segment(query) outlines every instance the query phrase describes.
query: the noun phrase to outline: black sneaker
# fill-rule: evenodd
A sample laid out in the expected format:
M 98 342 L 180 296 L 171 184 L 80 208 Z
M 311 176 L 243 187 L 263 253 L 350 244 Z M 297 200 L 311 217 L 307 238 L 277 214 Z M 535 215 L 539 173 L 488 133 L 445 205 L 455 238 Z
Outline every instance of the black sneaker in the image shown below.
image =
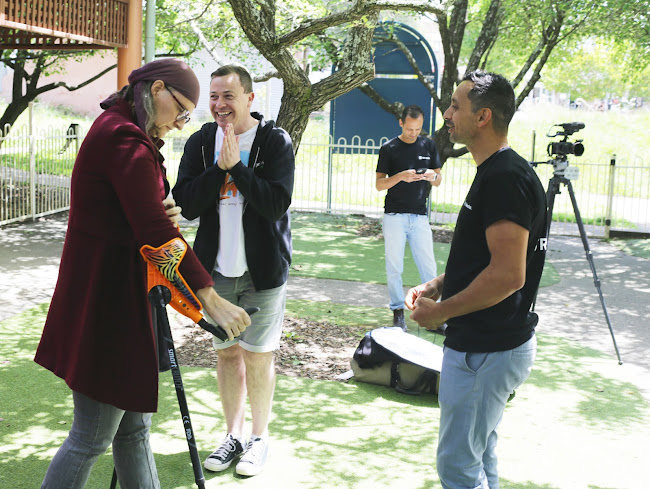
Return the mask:
M 408 330 L 405 322 L 404 311 L 403 309 L 397 309 L 393 310 L 393 327 L 398 327 L 402 329 L 405 333 Z
M 217 472 L 225 470 L 230 466 L 232 462 L 244 452 L 244 449 L 241 442 L 228 433 L 224 439 L 220 447 L 211 454 L 204 462 L 204 468 L 211 471 Z

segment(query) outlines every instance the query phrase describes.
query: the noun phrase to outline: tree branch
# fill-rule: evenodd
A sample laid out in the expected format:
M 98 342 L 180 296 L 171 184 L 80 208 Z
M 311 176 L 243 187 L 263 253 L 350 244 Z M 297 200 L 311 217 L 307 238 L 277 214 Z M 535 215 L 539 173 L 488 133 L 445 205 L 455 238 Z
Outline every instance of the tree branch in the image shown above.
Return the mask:
M 75 91 L 84 87 L 88 85 L 101 77 L 110 71 L 116 68 L 118 64 L 113 64 L 101 72 L 78 85 L 73 87 L 68 86 L 68 84 L 64 82 L 56 82 L 41 86 L 36 89 L 36 93 L 39 94 L 58 88 L 64 88 L 69 91 Z
M 190 26 L 192 30 L 196 35 L 199 42 L 212 58 L 220 67 L 225 63 L 223 59 L 216 50 L 214 50 L 199 27 L 195 19 L 190 21 Z
M 552 51 L 558 43 L 564 19 L 563 15 L 558 12 L 558 16 L 554 19 L 553 25 L 549 26 L 550 32 L 547 28 L 546 34 L 548 35 L 547 42 L 531 77 L 522 91 L 521 91 L 516 100 L 516 107 L 518 107 L 528 95 L 534 86 L 541 77 L 541 71 L 550 56 Z
M 227 4 L 229 0 L 208 0 L 205 6 L 201 12 L 194 16 L 180 21 L 175 23 L 170 27 L 164 30 L 170 30 L 182 24 L 195 22 L 203 17 L 208 11 L 212 5 L 215 1 L 217 5 L 222 4 Z
M 290 93 L 300 89 L 309 89 L 311 84 L 307 75 L 301 68 L 297 61 L 286 47 L 280 47 L 277 42 L 275 19 L 275 9 L 270 5 L 266 5 L 259 9 L 249 0 L 229 0 L 235 17 L 244 32 L 250 41 L 258 50 L 275 68 L 279 72 L 283 74 L 284 86 Z M 263 0 L 267 3 L 272 0 Z
M 276 78 L 281 79 L 281 78 L 280 74 L 276 71 L 270 71 L 261 75 L 255 76 L 253 79 L 254 82 L 259 83 L 265 82 L 271 79 L 272 78 Z
M 393 1 L 387 0 L 354 0 L 354 3 L 347 9 L 323 17 L 307 20 L 303 22 L 296 28 L 290 32 L 279 37 L 278 42 L 280 46 L 290 46 L 311 35 L 317 34 L 327 28 L 334 27 L 359 20 L 370 13 L 377 13 L 381 11 L 404 11 L 425 13 L 423 12 L 438 14 L 445 11 L 439 3 L 434 4 L 430 1 L 414 0 Z
M 387 33 L 386 39 L 394 43 L 404 55 L 419 80 L 428 91 L 433 99 L 437 108 L 440 104 L 440 99 L 437 93 L 437 87 L 424 74 L 418 65 L 409 48 L 396 36 L 391 33 Z
M 479 35 L 467 65 L 466 71 L 469 72 L 478 68 L 481 60 L 484 56 L 491 44 L 497 36 L 502 18 L 503 20 L 504 11 L 501 5 L 501 0 L 492 0 L 487 12 Z

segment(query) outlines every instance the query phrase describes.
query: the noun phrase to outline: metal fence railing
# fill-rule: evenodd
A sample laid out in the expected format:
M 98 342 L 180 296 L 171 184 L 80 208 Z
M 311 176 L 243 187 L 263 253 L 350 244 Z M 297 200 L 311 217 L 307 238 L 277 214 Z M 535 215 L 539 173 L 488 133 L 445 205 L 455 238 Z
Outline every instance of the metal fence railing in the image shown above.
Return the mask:
M 361 144 L 358 140 L 348 143 L 341 139 L 335 143 L 325 140 L 302 140 L 296 162 L 296 175 L 292 208 L 303 211 L 365 214 L 369 216 L 381 216 L 386 191 L 378 192 L 375 188 L 375 175 L 379 145 L 371 141 Z M 579 211 L 588 234 L 592 236 L 608 236 L 611 229 L 650 233 L 650 167 L 617 165 L 613 156 L 609 161 L 601 163 L 571 161 L 570 166 L 575 166 L 579 172 L 579 178 L 572 183 Z M 438 224 L 455 224 L 458 211 L 475 176 L 476 168 L 471 159 L 467 157 L 447 160 L 442 171 L 443 181 L 439 187 L 433 187 L 431 197 L 431 222 Z M 567 189 L 561 186 L 560 194 L 555 197 L 552 232 L 576 235 L 580 232 L 575 222 L 575 214 Z M 536 170 L 545 188 L 553 175 L 554 167 L 550 164 L 537 165 Z
M 13 130 L 7 135 L 0 135 L 0 224 L 37 217 L 67 209 L 69 205 L 69 184 L 74 160 L 81 137 L 78 128 L 37 132 L 33 129 Z M 371 141 L 362 142 L 356 138 L 351 141 L 302 140 L 296 160 L 296 171 L 292 209 L 299 211 L 356 214 L 378 217 L 382 214 L 385 192 L 375 190 L 375 174 L 379 145 Z M 642 164 L 619 165 L 613 156 L 610 161 L 597 162 L 571 161 L 570 166 L 578 168 L 581 176 L 572 182 L 579 210 L 588 234 L 595 237 L 609 236 L 610 230 L 650 233 L 650 167 Z M 431 190 L 431 223 L 453 224 L 475 174 L 475 167 L 469 157 L 447 160 L 442 172 L 442 185 Z M 577 235 L 578 230 L 572 205 L 566 188 L 562 187 L 555 199 L 552 232 Z M 174 137 L 168 137 L 162 150 L 166 160 L 170 182 L 174 184 L 188 133 L 174 133 Z M 535 168 L 545 188 L 553 174 L 553 165 L 540 164 Z
M 0 225 L 39 217 L 67 210 L 70 204 L 70 180 L 75 159 L 81 138 L 79 126 L 75 125 L 59 129 L 51 127 L 37 130 L 33 123 L 33 112 L 30 106 L 29 125 L 20 128 L 0 127 Z

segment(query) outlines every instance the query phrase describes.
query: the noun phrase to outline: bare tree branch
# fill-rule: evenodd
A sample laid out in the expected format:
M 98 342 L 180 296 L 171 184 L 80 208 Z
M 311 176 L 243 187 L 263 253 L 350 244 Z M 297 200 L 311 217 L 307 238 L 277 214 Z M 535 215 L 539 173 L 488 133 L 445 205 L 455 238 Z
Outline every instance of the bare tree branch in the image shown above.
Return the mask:
M 64 88 L 69 91 L 75 91 L 80 89 L 100 78 L 107 73 L 117 67 L 117 64 L 113 64 L 99 73 L 76 86 L 70 86 L 64 82 L 57 82 L 44 85 L 38 88 L 37 91 L 38 94 L 42 93 L 58 88 Z
M 429 92 L 434 101 L 437 108 L 441 102 L 437 92 L 437 88 L 433 82 L 423 73 L 410 50 L 398 37 L 391 33 L 386 36 L 386 39 L 396 44 L 398 48 L 404 55 L 419 80 Z
M 375 90 L 372 86 L 367 83 L 364 83 L 357 88 L 361 91 L 366 95 L 376 104 L 385 111 L 394 115 L 398 120 L 405 106 L 402 102 L 398 101 L 391 103 L 389 102 Z

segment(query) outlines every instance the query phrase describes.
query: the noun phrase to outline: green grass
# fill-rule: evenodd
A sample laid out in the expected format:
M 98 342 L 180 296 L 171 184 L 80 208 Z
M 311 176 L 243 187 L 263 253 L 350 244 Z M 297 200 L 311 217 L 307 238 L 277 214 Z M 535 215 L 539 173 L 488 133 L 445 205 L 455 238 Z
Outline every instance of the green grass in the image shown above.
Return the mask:
M 609 242 L 629 255 L 647 259 L 650 259 L 650 239 L 611 239 Z
M 34 127 L 40 131 L 50 127 L 65 130 L 72 123 L 76 123 L 80 125 L 84 131 L 88 130 L 94 119 L 83 114 L 72 111 L 62 106 L 55 106 L 44 103 L 34 102 L 33 121 Z M 18 118 L 13 127 L 17 129 L 25 128 L 25 131 L 29 123 L 29 110 L 25 110 Z M 8 104 L 4 101 L 0 101 L 0 113 L 4 113 Z
M 581 216 L 582 221 L 585 226 L 593 225 L 594 226 L 604 226 L 607 220 L 607 216 L 603 215 L 591 217 L 585 217 Z M 553 212 L 554 221 L 552 222 L 576 223 L 577 221 L 575 214 L 573 213 Z M 616 228 L 632 229 L 636 228 L 636 225 L 630 221 L 623 218 L 618 218 L 616 221 Z
M 545 137 L 552 125 L 567 122 L 584 122 L 586 127 L 568 138 L 571 142 L 582 138 L 585 148 L 585 154 L 581 158 L 571 157 L 572 161 L 594 164 L 608 164 L 613 153 L 617 155 L 617 165 L 636 165 L 650 167 L 650 160 L 647 156 L 650 151 L 650 141 L 647 136 L 647 129 L 650 125 L 650 111 L 646 108 L 627 111 L 616 110 L 603 112 L 571 109 L 555 104 L 541 103 L 522 105 L 515 115 L 510 125 L 508 138 L 511 146 L 526 158 L 531 158 L 533 151 L 533 130 L 536 134 L 534 152 L 536 162 L 548 159 L 546 148 L 549 142 L 562 140 L 558 137 L 551 138 Z M 437 117 L 438 128 L 442 125 L 442 117 Z
M 386 308 L 381 308 L 355 305 L 337 304 L 330 302 L 313 301 L 305 300 L 287 299 L 286 306 L 286 313 L 288 317 L 306 319 L 312 321 L 351 327 L 357 326 L 365 329 L 359 335 L 359 339 L 365 331 L 381 327 L 389 326 L 390 317 L 387 313 Z M 405 313 L 405 319 L 410 332 L 434 343 L 441 344 L 441 339 L 439 335 L 427 332 L 410 319 L 410 315 Z
M 358 217 L 311 213 L 292 213 L 292 222 L 294 250 L 291 275 L 307 277 L 356 281 L 368 283 L 386 284 L 383 239 L 375 237 L 361 237 L 356 233 L 362 220 Z M 414 286 L 422 283 L 410 250 L 405 252 L 403 282 L 405 286 Z M 450 244 L 436 242 L 433 247 L 439 274 L 444 271 L 449 253 Z M 547 286 L 559 282 L 559 274 L 549 263 L 545 269 L 541 286 Z
M 357 230 L 361 222 L 360 218 L 350 216 L 309 213 L 294 213 L 292 223 L 294 246 L 292 265 L 292 273 L 296 276 L 345 280 L 381 284 L 386 284 L 384 261 L 384 240 L 376 237 L 362 237 L 357 235 Z M 405 286 L 418 285 L 421 281 L 410 251 L 406 253 L 403 278 Z M 449 252 L 449 245 L 436 243 L 434 249 L 438 270 L 443 271 Z
M 650 407 L 634 383 L 626 379 L 622 369 L 614 366 L 611 357 L 560 338 L 539 334 L 539 355 L 531 377 L 517 392 L 515 399 L 507 406 L 499 440 L 501 486 L 511 489 L 638 489 L 638 476 L 650 430 L 647 423 Z M 435 452 L 439 412 L 435 396 L 409 397 L 387 388 L 353 382 L 345 383 L 279 376 L 270 428 L 272 440 L 269 462 L 263 473 L 251 480 L 234 476 L 232 468 L 220 474 L 206 473 L 206 488 L 365 489 L 404 487 L 419 489 L 440 489 L 435 468 Z M 67 435 L 72 418 L 72 397 L 65 383 L 32 361 L 47 311 L 46 303 L 0 323 L 0 488 L 38 488 L 50 460 Z M 162 486 L 168 489 L 190 489 L 194 481 L 171 374 L 161 375 L 159 412 L 154 416 L 151 441 Z M 213 369 L 181 368 L 185 390 L 201 459 L 212 451 L 225 430 Z M 110 450 L 96 463 L 87 487 L 101 489 L 109 486 L 112 469 Z
M 379 284 L 386 284 L 383 239 L 373 236 L 358 236 L 358 230 L 363 220 L 359 216 L 315 213 L 304 213 L 292 212 L 292 221 L 293 255 L 291 269 L 291 276 L 325 279 L 343 280 Z M 403 280 L 404 286 L 414 286 L 421 283 L 420 276 L 408 246 L 405 252 Z M 449 252 L 450 244 L 434 242 L 434 250 L 438 273 L 444 272 Z M 540 286 L 545 287 L 559 282 L 559 273 L 547 262 Z M 188 242 L 193 243 L 197 227 L 193 224 L 183 228 L 183 233 Z

